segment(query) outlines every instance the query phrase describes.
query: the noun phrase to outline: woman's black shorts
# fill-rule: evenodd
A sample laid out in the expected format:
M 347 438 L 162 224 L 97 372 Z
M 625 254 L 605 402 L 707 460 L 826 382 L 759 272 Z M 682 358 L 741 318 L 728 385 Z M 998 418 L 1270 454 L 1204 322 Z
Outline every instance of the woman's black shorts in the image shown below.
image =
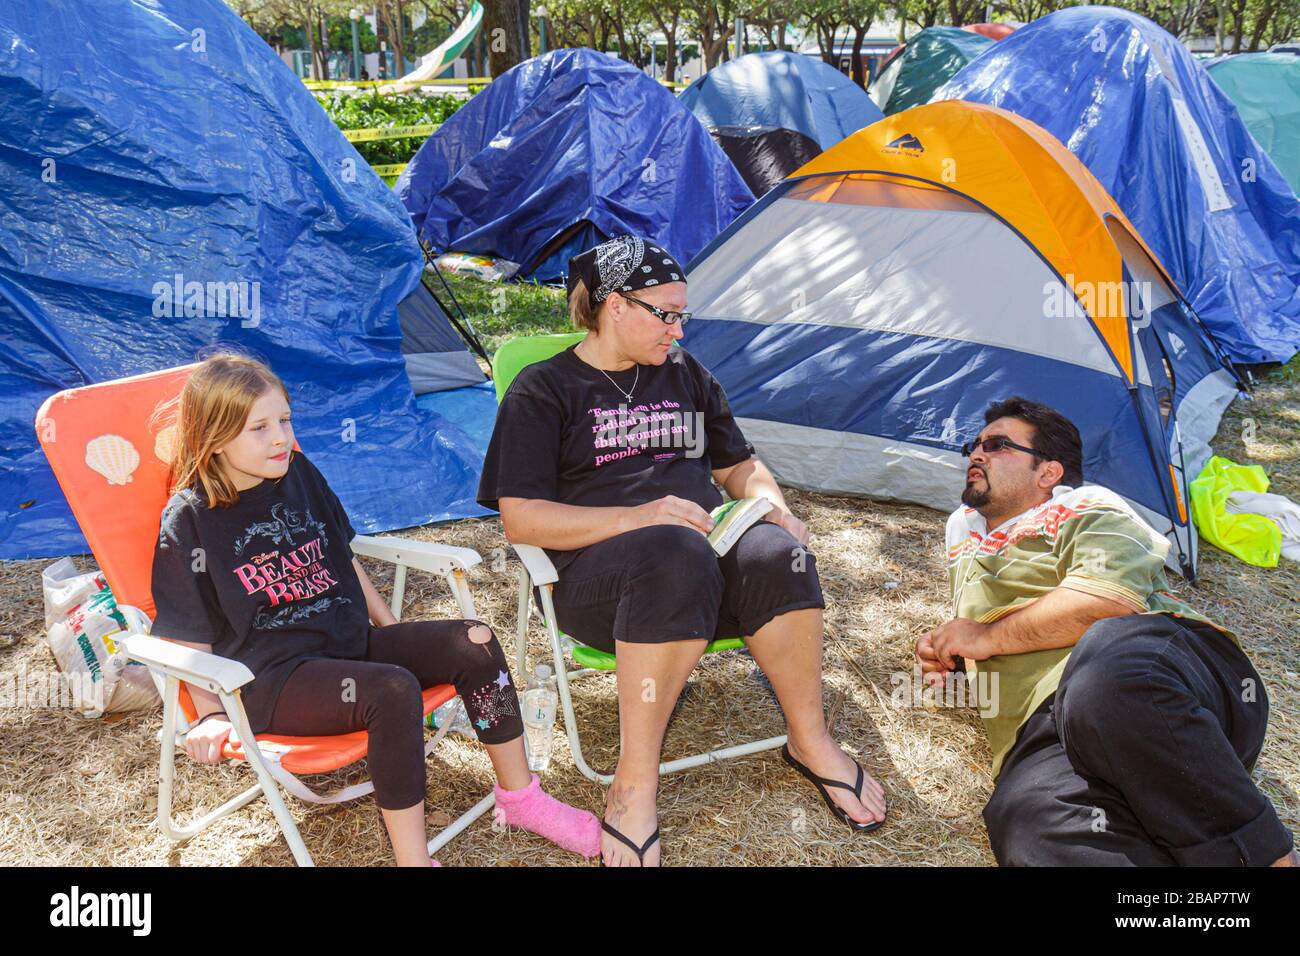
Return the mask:
M 656 525 L 621 534 L 580 550 L 564 570 L 553 594 L 559 629 L 587 645 L 613 653 L 616 641 L 652 643 L 740 636 L 747 637 L 780 614 L 799 609 L 825 608 L 814 556 L 781 527 L 762 520 L 749 528 L 725 556 L 718 558 L 703 533 L 678 525 Z

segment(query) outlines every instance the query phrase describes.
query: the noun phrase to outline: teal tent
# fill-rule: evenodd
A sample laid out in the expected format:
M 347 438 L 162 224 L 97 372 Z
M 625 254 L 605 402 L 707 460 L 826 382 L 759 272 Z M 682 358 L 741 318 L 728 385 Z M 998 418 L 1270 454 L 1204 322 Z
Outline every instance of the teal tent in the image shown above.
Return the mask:
M 1282 52 L 1240 54 L 1222 58 L 1208 65 L 1211 77 L 1233 102 L 1252 135 L 1273 161 L 1294 191 L 1300 195 L 1300 55 Z
M 887 116 L 915 106 L 929 102 L 934 92 L 967 64 L 995 42 L 989 37 L 957 27 L 937 26 L 924 29 L 886 61 L 870 90 L 871 97 Z

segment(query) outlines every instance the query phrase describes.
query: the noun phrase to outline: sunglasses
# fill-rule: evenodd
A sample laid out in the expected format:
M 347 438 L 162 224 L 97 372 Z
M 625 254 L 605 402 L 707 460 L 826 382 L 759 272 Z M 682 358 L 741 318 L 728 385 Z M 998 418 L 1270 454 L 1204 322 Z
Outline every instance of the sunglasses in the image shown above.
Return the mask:
M 1007 448 L 1031 454 L 1038 458 L 1047 458 L 1043 454 L 1032 448 L 1017 444 L 1003 436 L 995 436 L 986 439 L 964 444 L 961 449 L 961 456 L 969 458 L 977 450 L 981 450 L 987 454 L 995 453 Z
M 679 322 L 683 326 L 689 322 L 692 317 L 692 313 L 688 312 L 667 311 L 638 299 L 626 293 L 619 293 L 624 298 L 644 308 L 660 319 L 664 324 L 669 325 Z

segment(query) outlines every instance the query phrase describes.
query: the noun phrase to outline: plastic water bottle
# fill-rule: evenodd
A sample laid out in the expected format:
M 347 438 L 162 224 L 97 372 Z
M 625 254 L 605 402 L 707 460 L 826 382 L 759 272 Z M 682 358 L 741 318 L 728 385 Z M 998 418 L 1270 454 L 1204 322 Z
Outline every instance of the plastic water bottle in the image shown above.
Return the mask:
M 537 664 L 521 701 L 529 770 L 539 773 L 548 767 L 553 745 L 553 732 L 558 701 L 555 679 L 551 667 L 545 664 Z
M 453 698 L 425 716 L 424 721 L 425 726 L 434 730 L 438 730 L 450 719 L 452 724 L 448 729 L 448 733 L 458 733 L 476 740 L 476 735 L 459 698 Z M 455 713 L 454 719 L 450 716 Z

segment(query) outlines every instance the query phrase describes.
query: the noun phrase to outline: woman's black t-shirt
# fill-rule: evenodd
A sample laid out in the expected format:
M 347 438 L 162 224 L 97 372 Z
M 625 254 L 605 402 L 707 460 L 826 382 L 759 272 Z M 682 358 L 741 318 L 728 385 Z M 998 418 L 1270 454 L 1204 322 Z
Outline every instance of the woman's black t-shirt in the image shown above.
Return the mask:
M 755 453 L 735 422 L 721 385 L 691 354 L 673 346 L 662 365 L 639 365 L 624 371 L 602 371 L 584 362 L 571 348 L 521 370 L 501 400 L 478 491 L 478 503 L 495 510 L 501 497 L 540 499 L 581 506 L 636 506 L 671 494 L 694 502 L 709 511 L 723 502 L 711 479 L 711 471 L 744 462 Z M 567 565 L 578 552 L 548 551 L 558 570 Z M 621 389 L 632 392 L 631 401 Z
M 370 626 L 364 594 L 354 568 L 349 544 L 355 533 L 342 506 L 319 471 L 301 452 L 294 452 L 286 475 L 241 492 L 238 501 L 228 507 L 210 508 L 201 486 L 176 492 L 164 509 L 152 568 L 152 593 L 157 611 L 152 630 L 158 636 L 211 645 L 215 654 L 241 661 L 256 678 L 242 689 L 243 702 L 254 734 L 268 727 L 282 685 L 299 663 L 310 658 L 365 659 Z

